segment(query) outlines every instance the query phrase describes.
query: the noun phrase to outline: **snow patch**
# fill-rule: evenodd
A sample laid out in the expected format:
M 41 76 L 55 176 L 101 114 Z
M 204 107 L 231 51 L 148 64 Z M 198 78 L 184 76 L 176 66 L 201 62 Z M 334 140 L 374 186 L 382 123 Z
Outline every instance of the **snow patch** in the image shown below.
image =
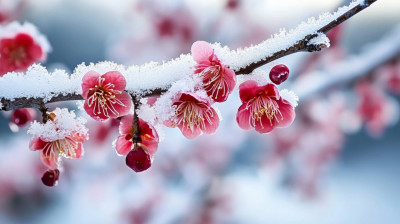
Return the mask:
M 64 109 L 56 108 L 52 113 L 56 114 L 54 120 L 50 120 L 44 124 L 34 121 L 27 132 L 35 137 L 38 137 L 47 142 L 52 142 L 58 140 L 63 139 L 75 133 L 78 133 L 83 136 L 87 136 L 89 130 L 85 127 L 86 119 L 80 117 L 76 118 L 74 111 L 69 112 L 68 109 Z

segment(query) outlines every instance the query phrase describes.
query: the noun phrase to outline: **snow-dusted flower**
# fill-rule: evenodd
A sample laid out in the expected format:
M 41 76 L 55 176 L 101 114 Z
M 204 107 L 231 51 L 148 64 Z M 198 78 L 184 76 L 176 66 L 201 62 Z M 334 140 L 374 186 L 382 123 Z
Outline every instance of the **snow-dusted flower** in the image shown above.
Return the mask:
M 135 146 L 132 139 L 134 134 L 133 119 L 133 115 L 127 115 L 122 118 L 120 124 L 119 129 L 121 136 L 119 136 L 116 142 L 116 150 L 119 155 L 127 155 L 132 150 L 134 150 Z M 139 119 L 139 123 L 140 139 L 138 142 L 146 147 L 150 155 L 154 155 L 156 151 L 158 146 L 159 138 L 157 133 L 153 126 L 149 124 L 141 119 Z
M 254 127 L 257 132 L 264 133 L 270 132 L 276 127 L 287 127 L 294 121 L 295 115 L 293 106 L 286 100 L 281 97 L 276 86 L 270 83 L 259 87 L 256 81 L 250 80 L 252 81 L 247 81 L 241 84 L 239 88 L 242 105 L 239 107 L 236 119 L 239 125 L 242 129 L 249 130 Z
M 43 56 L 45 53 L 39 44 L 35 42 L 34 38 L 30 35 L 26 33 L 19 33 L 12 37 L 5 37 L 0 39 L 0 76 L 6 73 L 14 71 L 22 71 L 27 69 L 31 65 L 36 62 L 43 61 Z
M 49 114 L 49 120 L 43 124 L 36 122 L 33 123 L 27 133 L 34 135 L 34 136 L 30 142 L 30 150 L 41 150 L 41 160 L 49 169 L 53 170 L 57 169 L 60 165 L 61 156 L 75 159 L 80 158 L 83 154 L 83 148 L 82 143 L 88 138 L 88 130 L 84 127 L 85 120 L 81 118 L 75 118 L 75 114 L 65 109 L 61 109 L 57 108 L 56 110 Z
M 126 88 L 126 81 L 123 75 L 117 71 L 111 71 L 106 73 L 102 75 L 94 71 L 90 71 L 85 74 L 82 80 L 82 96 L 85 100 L 84 107 L 85 111 L 93 118 L 97 120 L 105 120 L 109 118 L 115 118 L 123 116 L 128 114 L 130 110 L 132 103 L 129 94 L 123 90 Z
M 192 55 L 197 64 L 195 67 L 195 73 L 200 75 L 202 77 L 203 87 L 207 93 L 214 101 L 218 102 L 222 102 L 226 101 L 229 95 L 233 90 L 235 86 L 236 82 L 236 76 L 233 70 L 229 69 L 226 65 L 222 65 L 220 61 L 215 54 L 209 43 L 202 41 L 198 41 L 193 44 L 191 49 Z
M 217 129 L 219 125 L 219 118 L 217 113 L 214 108 L 211 107 L 211 103 L 208 99 L 204 99 L 196 95 L 197 94 L 186 92 L 188 93 L 181 93 L 177 95 L 172 106 L 176 107 L 175 111 L 175 115 L 168 121 L 166 123 L 168 126 L 175 127 L 177 126 L 181 131 L 184 136 L 188 138 L 193 138 L 199 136 L 202 132 L 208 134 L 213 134 Z

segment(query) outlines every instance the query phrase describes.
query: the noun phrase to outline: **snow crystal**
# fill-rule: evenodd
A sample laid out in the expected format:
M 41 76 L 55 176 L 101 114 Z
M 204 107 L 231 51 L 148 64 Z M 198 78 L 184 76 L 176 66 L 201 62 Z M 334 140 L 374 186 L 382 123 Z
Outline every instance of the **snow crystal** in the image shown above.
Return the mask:
M 328 49 L 330 46 L 330 41 L 328 37 L 323 33 L 318 33 L 318 35 L 310 40 L 308 43 L 308 45 L 319 45 L 324 44 Z
M 297 107 L 299 99 L 299 97 L 292 91 L 286 90 L 288 89 L 284 89 L 279 91 L 281 97 L 289 102 L 294 108 Z
M 32 123 L 28 131 L 28 134 L 31 134 L 36 137 L 40 137 L 43 141 L 50 142 L 58 140 L 63 139 L 68 136 L 69 136 L 73 133 L 78 133 L 82 135 L 87 135 L 89 130 L 85 127 L 86 119 L 79 117 L 78 119 L 73 111 L 69 112 L 68 109 L 63 109 L 57 108 L 52 112 L 56 115 L 53 121 L 51 120 L 43 124 L 36 121 Z
M 36 27 L 32 24 L 28 22 L 21 24 L 20 23 L 15 21 L 4 26 L 0 26 L 0 39 L 3 38 L 12 38 L 16 36 L 17 34 L 22 33 L 28 34 L 33 37 L 36 43 L 40 45 L 44 52 L 49 52 L 51 51 L 51 47 L 46 37 L 40 33 Z

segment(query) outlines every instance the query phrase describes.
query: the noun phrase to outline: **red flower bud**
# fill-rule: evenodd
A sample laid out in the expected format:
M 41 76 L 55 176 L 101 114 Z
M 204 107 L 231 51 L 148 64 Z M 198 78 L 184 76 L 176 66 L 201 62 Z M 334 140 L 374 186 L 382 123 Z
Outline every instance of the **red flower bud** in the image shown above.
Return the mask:
M 47 170 L 43 175 L 41 179 L 44 185 L 51 187 L 55 186 L 56 185 L 59 178 L 59 175 L 60 173 L 58 169 L 54 169 L 56 170 Z
M 287 79 L 289 75 L 289 71 L 288 67 L 282 64 L 278 65 L 277 65 L 272 68 L 269 75 L 270 80 L 277 85 L 281 84 L 282 83 L 287 80 Z
M 137 144 L 136 144 L 134 149 L 130 151 L 126 158 L 126 165 L 136 172 L 141 172 L 150 168 L 151 164 L 151 156 L 148 152 L 146 147 L 139 143 Z

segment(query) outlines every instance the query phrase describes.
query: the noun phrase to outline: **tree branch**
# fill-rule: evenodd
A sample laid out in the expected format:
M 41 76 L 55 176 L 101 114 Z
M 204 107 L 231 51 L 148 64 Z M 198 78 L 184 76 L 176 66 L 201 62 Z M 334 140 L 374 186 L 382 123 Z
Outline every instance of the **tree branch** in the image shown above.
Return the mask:
M 334 20 L 316 30 L 302 39 L 300 39 L 286 49 L 280 50 L 261 60 L 234 70 L 237 75 L 243 75 L 250 74 L 254 70 L 268 63 L 288 55 L 299 52 L 309 52 L 320 51 L 327 46 L 323 44 L 310 44 L 310 41 L 319 34 L 316 33 L 326 33 L 332 29 L 368 7 L 378 0 L 364 0 Z M 8 111 L 23 108 L 30 108 L 28 107 L 39 108 L 42 103 L 43 105 L 44 99 L 42 98 L 29 98 L 23 97 L 12 100 L 4 98 L 0 98 L 0 110 Z M 72 93 L 68 94 L 60 94 L 51 98 L 51 99 L 45 102 L 47 103 L 76 100 L 83 100 L 82 96 L 76 93 Z M 155 88 L 140 97 L 158 96 L 167 91 L 169 88 Z M 131 95 L 137 93 L 130 93 Z

